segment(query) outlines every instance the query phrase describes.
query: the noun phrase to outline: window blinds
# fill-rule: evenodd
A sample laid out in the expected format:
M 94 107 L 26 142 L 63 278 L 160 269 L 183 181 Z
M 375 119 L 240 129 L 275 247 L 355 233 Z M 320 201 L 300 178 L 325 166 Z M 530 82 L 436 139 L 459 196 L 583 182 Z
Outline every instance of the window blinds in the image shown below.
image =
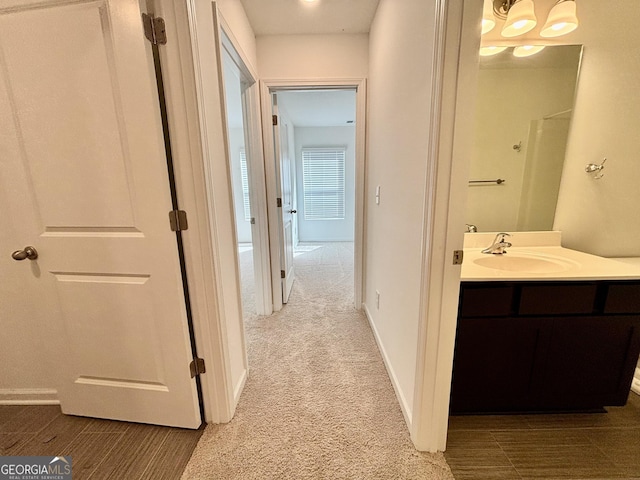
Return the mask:
M 306 148 L 302 150 L 303 170 L 303 184 L 304 216 L 305 220 L 332 220 L 345 218 L 345 148 Z
M 244 149 L 240 149 L 240 154 L 241 179 L 242 187 L 243 199 L 244 213 L 244 217 L 245 221 L 251 221 L 251 210 L 250 205 L 249 190 L 248 175 L 246 153 Z

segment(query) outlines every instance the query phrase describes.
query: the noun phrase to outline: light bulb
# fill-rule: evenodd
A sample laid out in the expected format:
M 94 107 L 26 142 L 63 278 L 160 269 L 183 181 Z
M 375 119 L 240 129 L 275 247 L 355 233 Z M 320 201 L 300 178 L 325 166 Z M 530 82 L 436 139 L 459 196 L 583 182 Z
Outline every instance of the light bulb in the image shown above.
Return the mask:
M 507 47 L 505 46 L 484 46 L 486 47 L 481 47 L 479 52 L 480 56 L 492 56 L 497 54 L 507 49 Z
M 526 57 L 534 55 L 538 53 L 546 47 L 542 45 L 525 45 L 523 46 L 519 46 L 515 48 L 513 54 L 516 57 Z

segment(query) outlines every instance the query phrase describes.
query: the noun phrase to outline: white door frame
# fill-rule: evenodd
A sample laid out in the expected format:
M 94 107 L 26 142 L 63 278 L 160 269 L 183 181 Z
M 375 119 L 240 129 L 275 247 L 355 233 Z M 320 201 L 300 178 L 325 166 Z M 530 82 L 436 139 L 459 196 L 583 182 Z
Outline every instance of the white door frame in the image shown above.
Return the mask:
M 470 159 L 473 152 L 474 119 L 480 37 L 481 2 L 465 2 L 461 0 L 437 0 L 436 38 L 431 116 L 430 146 L 425 187 L 425 218 L 423 224 L 422 273 L 419 330 L 411 437 L 418 451 L 445 451 L 449 413 L 449 404 L 456 330 L 461 267 L 452 263 L 454 250 L 463 250 L 464 226 Z
M 253 79 L 257 78 L 256 70 L 240 47 L 233 33 L 221 15 L 215 2 L 196 0 L 150 0 L 157 16 L 164 17 L 169 40 L 160 50 L 166 89 L 169 126 L 171 132 L 177 191 L 181 206 L 188 213 L 189 229 L 183 235 L 188 282 L 190 289 L 196 343 L 200 357 L 206 361 L 206 373 L 201 376 L 205 419 L 209 423 L 225 423 L 232 419 L 248 374 L 247 354 L 242 315 L 233 204 L 228 159 L 222 79 L 221 55 L 223 30 Z M 252 154 L 259 167 L 254 177 L 258 178 L 256 190 L 260 188 L 260 169 L 263 164 L 259 116 L 260 108 L 258 86 L 256 82 L 248 90 L 245 108 L 255 120 L 249 126 L 252 136 Z M 259 234 L 267 238 L 266 210 L 257 216 L 264 218 Z M 263 284 L 270 286 L 269 268 L 264 268 L 268 275 Z M 270 291 L 267 296 L 270 307 L 271 297 Z
M 257 81 L 257 75 L 244 55 L 230 28 L 219 12 L 214 16 L 218 19 L 221 45 L 230 56 L 242 75 L 251 84 L 242 94 L 242 103 L 246 144 L 245 149 L 249 166 L 249 187 L 251 214 L 255 221 L 251 227 L 254 263 L 254 276 L 256 280 L 255 301 L 257 315 L 270 315 L 272 311 L 272 296 L 270 276 L 269 243 L 267 208 L 265 202 L 264 162 L 262 152 L 259 105 L 259 91 Z M 230 153 L 227 146 L 227 158 L 230 162 Z M 224 94 L 221 99 L 226 102 Z M 224 109 L 226 118 L 226 103 Z M 225 121 L 225 131 L 227 126 Z
M 273 112 L 271 98 L 271 94 L 279 91 L 321 89 L 356 89 L 356 141 L 355 164 L 356 174 L 355 197 L 354 266 L 354 304 L 356 309 L 361 309 L 363 301 L 364 281 L 363 261 L 365 248 L 364 235 L 365 201 L 365 181 L 366 83 L 366 79 L 350 79 L 260 80 L 260 95 L 262 107 L 262 120 L 267 204 L 269 225 L 271 264 L 271 286 L 273 294 L 273 310 L 278 311 L 283 308 L 282 297 L 282 284 L 280 272 L 279 229 L 279 214 L 277 203 L 277 179 L 272 128 L 272 118 Z

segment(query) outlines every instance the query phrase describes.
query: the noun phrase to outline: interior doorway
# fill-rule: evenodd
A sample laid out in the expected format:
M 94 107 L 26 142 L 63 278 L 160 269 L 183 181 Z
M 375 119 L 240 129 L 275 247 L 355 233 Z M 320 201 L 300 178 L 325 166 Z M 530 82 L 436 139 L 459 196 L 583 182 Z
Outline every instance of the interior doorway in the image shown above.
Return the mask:
M 364 161 L 364 82 L 355 83 L 314 85 L 264 84 L 262 90 L 265 157 L 270 230 L 273 302 L 276 311 L 286 304 L 295 278 L 295 258 L 326 246 L 332 246 L 326 251 L 332 251 L 342 243 L 342 250 L 352 252 L 354 306 L 359 309 L 361 305 L 362 280 Z
M 301 257 L 323 249 L 328 260 L 340 242 L 343 250 L 352 252 L 355 233 L 355 191 L 356 93 L 355 89 L 291 90 L 273 93 L 272 100 L 278 119 L 274 129 L 274 146 L 280 152 L 275 154 L 281 187 L 279 196 L 282 200 L 280 238 L 281 268 L 285 273 L 282 283 L 283 303 L 287 303 L 295 276 L 295 264 L 303 261 Z
M 249 89 L 255 81 L 223 30 L 222 57 L 228 159 L 233 206 L 238 269 L 240 276 L 240 293 L 243 317 L 267 314 L 271 313 L 271 294 L 264 280 L 264 265 L 265 249 L 258 233 L 257 219 L 259 202 L 263 201 L 255 184 L 261 180 L 261 174 L 254 175 L 255 162 L 263 160 L 254 155 L 250 126 L 251 116 Z

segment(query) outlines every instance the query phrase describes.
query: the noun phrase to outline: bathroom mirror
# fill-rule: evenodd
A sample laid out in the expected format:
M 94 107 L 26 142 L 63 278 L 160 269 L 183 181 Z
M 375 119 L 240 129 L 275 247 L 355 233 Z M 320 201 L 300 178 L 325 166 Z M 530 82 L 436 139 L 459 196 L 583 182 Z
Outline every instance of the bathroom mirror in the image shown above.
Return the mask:
M 480 57 L 474 154 L 471 161 L 466 222 L 477 226 L 478 231 L 523 231 L 552 230 L 573 106 L 582 50 L 580 45 L 548 46 L 534 56 L 519 58 L 514 56 L 511 48 L 491 57 Z

